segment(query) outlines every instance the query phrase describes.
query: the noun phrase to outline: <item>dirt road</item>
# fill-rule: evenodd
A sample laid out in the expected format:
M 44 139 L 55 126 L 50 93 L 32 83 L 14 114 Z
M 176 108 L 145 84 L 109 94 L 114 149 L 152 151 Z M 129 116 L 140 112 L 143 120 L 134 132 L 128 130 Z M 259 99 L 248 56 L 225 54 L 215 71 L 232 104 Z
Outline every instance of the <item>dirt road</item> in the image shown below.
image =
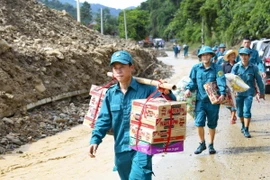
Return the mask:
M 270 113 L 268 109 L 270 96 L 266 96 L 268 101 L 259 103 L 255 101 L 252 109 L 253 117 L 250 129 L 252 138 L 248 139 L 244 137 L 240 131 L 240 124 L 238 119 L 237 124 L 233 125 L 229 124 L 229 112 L 225 107 L 221 107 L 219 123 L 217 130 L 215 145 L 218 154 L 210 155 L 205 151 L 199 155 L 194 155 L 193 152 L 198 145 L 198 139 L 196 130 L 191 119 L 188 120 L 187 127 L 187 135 L 184 152 L 163 154 L 155 155 L 153 159 L 154 175 L 153 180 L 195 180 L 208 179 L 212 180 L 227 179 L 244 179 L 248 180 L 261 179 L 270 179 L 269 158 L 270 160 L 270 125 L 269 121 Z M 105 180 L 115 180 L 119 179 L 117 173 L 112 171 L 113 165 L 113 137 L 107 136 L 99 147 L 96 158 L 92 159 L 88 157 L 88 143 L 91 130 L 82 125 L 80 125 L 70 130 L 41 140 L 37 142 L 23 146 L 8 155 L 0 156 L 0 180 L 50 180 L 54 179 L 81 180 L 94 180 L 98 179 Z M 187 58 L 183 58 L 175 59 L 172 52 L 168 52 L 169 57 L 159 59 L 168 64 L 175 65 L 175 75 L 167 81 L 175 84 L 183 76 L 188 75 L 192 65 L 198 62 L 197 59 Z

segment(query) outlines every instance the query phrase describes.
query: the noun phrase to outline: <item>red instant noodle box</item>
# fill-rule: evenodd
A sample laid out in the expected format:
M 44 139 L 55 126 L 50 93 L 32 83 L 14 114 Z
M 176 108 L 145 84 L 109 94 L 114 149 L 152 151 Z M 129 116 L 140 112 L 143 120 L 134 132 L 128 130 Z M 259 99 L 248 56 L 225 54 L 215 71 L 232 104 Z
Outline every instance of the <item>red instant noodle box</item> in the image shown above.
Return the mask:
M 131 119 L 130 123 L 135 125 L 139 125 L 139 124 L 143 127 L 158 131 L 161 130 L 166 130 L 170 128 L 172 129 L 181 128 L 185 128 L 186 126 L 186 116 L 176 116 L 172 118 L 158 118 L 154 120 L 153 119 L 149 120 L 146 118 L 142 118 L 140 124 L 138 117 L 140 116 L 136 115 L 131 115 Z
M 212 104 L 218 104 L 218 99 L 220 96 L 218 93 L 218 87 L 216 83 L 217 82 L 209 82 L 205 84 L 204 85 L 204 89 L 205 89 L 208 96 Z M 225 100 L 221 103 L 219 103 L 227 106 L 234 107 L 235 107 L 235 99 L 234 94 L 228 89 L 230 88 L 226 88 L 226 93 Z
M 161 130 L 181 128 L 185 128 L 186 126 L 186 117 L 187 111 L 186 106 L 186 102 L 169 101 L 165 99 L 161 98 L 153 98 L 147 101 L 147 99 L 139 99 L 133 100 L 132 105 L 131 114 L 130 121 L 131 119 L 131 124 L 138 125 L 154 130 L 158 131 Z
M 104 88 L 96 85 L 92 85 L 89 93 L 91 96 L 89 104 L 89 108 L 87 113 L 86 114 L 84 118 L 83 125 L 85 125 L 89 127 L 93 128 L 96 120 L 98 116 L 99 111 L 106 92 L 107 90 L 107 88 Z
M 130 137 L 132 137 L 142 141 L 147 142 L 151 144 L 163 143 L 170 142 L 182 141 L 185 139 L 186 129 L 187 128 L 181 128 L 171 129 L 171 131 L 167 130 L 156 131 L 154 130 L 143 127 L 138 127 L 137 125 L 131 124 L 130 129 Z
M 169 101 L 165 99 L 161 98 L 152 98 L 150 99 L 139 99 L 133 100 L 132 105 L 131 113 L 130 132 L 130 136 L 136 139 L 152 144 L 182 141 L 185 139 L 186 127 L 186 102 Z
M 133 100 L 132 105 L 132 111 L 133 115 L 140 115 L 143 108 L 144 108 L 144 115 L 141 117 L 144 119 L 155 122 L 157 118 L 168 118 L 172 116 L 173 117 L 186 116 L 187 113 L 186 108 L 186 102 L 169 101 L 163 98 L 151 98 L 151 99 L 147 101 L 147 99 L 139 99 Z

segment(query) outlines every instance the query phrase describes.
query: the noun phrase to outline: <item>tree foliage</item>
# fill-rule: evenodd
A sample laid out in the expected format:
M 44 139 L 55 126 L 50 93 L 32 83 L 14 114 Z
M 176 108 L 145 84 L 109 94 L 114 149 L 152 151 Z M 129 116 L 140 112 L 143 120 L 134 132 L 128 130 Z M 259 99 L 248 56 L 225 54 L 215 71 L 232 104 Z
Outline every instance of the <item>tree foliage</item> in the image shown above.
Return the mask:
M 118 33 L 118 26 L 117 17 L 112 16 L 110 13 L 110 12 L 109 8 L 105 8 L 103 9 L 102 10 L 103 28 L 103 34 L 108 35 L 114 35 Z M 101 12 L 99 9 L 99 13 L 96 14 L 95 19 L 95 20 L 97 24 L 95 27 L 96 30 L 101 31 Z
M 62 4 L 59 0 L 38 0 L 41 2 L 47 6 L 47 7 L 58 10 L 65 10 L 67 12 L 75 19 L 77 18 L 77 12 L 75 7 L 70 4 L 66 3 Z
M 126 11 L 127 30 L 128 37 L 136 40 L 140 40 L 149 36 L 162 38 L 167 40 L 172 39 L 177 39 L 182 43 L 194 43 L 203 42 L 208 45 L 213 45 L 221 43 L 225 43 L 227 46 L 234 45 L 240 42 L 243 37 L 250 37 L 255 39 L 266 38 L 270 37 L 270 0 L 182 0 L 148 0 L 142 3 L 138 8 Z M 111 16 L 109 10 L 104 9 L 104 34 L 110 34 L 117 31 L 121 38 L 125 38 L 125 33 L 123 13 L 120 13 L 118 19 Z M 53 8 L 60 10 L 64 9 L 76 19 L 76 9 L 67 4 L 62 4 L 57 0 L 38 0 Z M 82 17 L 89 17 L 89 7 L 86 3 L 85 10 L 81 9 L 82 13 Z M 96 29 L 100 31 L 100 13 L 94 18 L 97 23 Z M 82 18 L 84 23 L 89 22 L 89 19 Z
M 147 26 L 149 23 L 149 19 L 145 17 L 149 17 L 149 13 L 147 11 L 136 9 L 132 10 L 125 10 L 126 17 L 126 21 L 127 33 L 128 38 L 131 38 L 135 40 L 141 40 L 145 38 L 147 34 Z M 124 11 L 122 11 L 119 15 L 118 21 L 119 23 L 119 36 L 123 38 L 125 38 L 125 28 L 124 15 Z
M 92 19 L 91 5 L 87 2 L 84 2 L 80 8 L 81 18 L 81 22 L 85 25 L 89 25 L 91 23 Z
M 205 44 L 212 45 L 220 43 L 226 43 L 228 46 L 237 44 L 244 37 L 249 37 L 257 39 L 270 36 L 270 1 L 266 0 L 201 0 L 148 0 L 141 4 L 141 9 L 148 10 L 150 15 L 149 18 L 150 23 L 148 29 L 150 34 L 154 36 L 160 36 L 165 39 L 175 38 L 182 42 L 189 42 L 193 43 L 200 42 L 204 42 Z

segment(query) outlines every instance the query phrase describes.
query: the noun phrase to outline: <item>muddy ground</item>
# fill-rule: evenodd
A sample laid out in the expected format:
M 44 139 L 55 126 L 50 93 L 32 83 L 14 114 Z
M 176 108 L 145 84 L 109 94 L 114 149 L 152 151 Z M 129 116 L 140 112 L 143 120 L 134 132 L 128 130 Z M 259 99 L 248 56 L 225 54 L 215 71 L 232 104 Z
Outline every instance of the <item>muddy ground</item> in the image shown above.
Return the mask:
M 184 152 L 161 154 L 155 155 L 153 159 L 153 166 L 155 175 L 153 180 L 202 180 L 245 179 L 249 180 L 270 179 L 269 161 L 270 157 L 270 126 L 269 119 L 270 115 L 269 108 L 269 95 L 267 95 L 265 101 L 259 103 L 254 100 L 252 112 L 253 116 L 250 128 L 252 138 L 246 139 L 240 131 L 240 126 L 239 119 L 235 125 L 231 125 L 229 121 L 229 112 L 225 107 L 221 106 L 219 123 L 217 130 L 215 145 L 218 154 L 210 155 L 207 150 L 199 155 L 192 154 L 198 145 L 198 136 L 192 120 L 189 116 L 187 123 L 187 137 L 185 141 L 185 145 Z M 99 147 L 96 158 L 92 159 L 88 157 L 89 140 L 91 129 L 83 125 L 79 125 L 56 135 L 42 139 L 36 142 L 25 145 L 9 154 L 0 156 L 0 180 L 15 180 L 19 179 L 23 180 L 36 179 L 45 180 L 52 179 L 85 180 L 108 179 L 115 180 L 119 179 L 117 173 L 112 171 L 113 165 L 113 141 L 112 136 L 106 136 L 103 142 Z M 167 52 L 170 57 L 164 58 L 159 58 L 164 62 L 174 66 L 175 74 L 167 81 L 173 83 L 177 83 L 180 78 L 188 74 L 192 65 L 198 62 L 197 58 L 192 57 L 175 59 L 172 52 Z

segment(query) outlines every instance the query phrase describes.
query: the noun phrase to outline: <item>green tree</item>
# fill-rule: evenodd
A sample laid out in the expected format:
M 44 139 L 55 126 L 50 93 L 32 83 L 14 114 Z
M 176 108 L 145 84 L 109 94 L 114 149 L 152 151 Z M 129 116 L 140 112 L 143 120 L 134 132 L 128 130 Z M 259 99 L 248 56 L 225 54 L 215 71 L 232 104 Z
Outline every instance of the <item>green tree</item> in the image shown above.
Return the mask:
M 204 41 L 208 45 L 212 45 L 225 42 L 228 46 L 237 44 L 241 41 L 243 37 L 264 38 L 262 37 L 270 38 L 270 0 L 182 0 L 146 0 L 136 9 L 126 11 L 127 23 L 128 37 L 137 40 L 143 39 L 147 36 L 160 37 L 168 40 L 171 38 L 178 38 L 180 43 L 184 42 L 190 44 Z M 103 9 L 103 20 L 104 34 L 111 34 L 119 31 L 120 37 L 125 38 L 123 12 L 119 13 L 119 18 L 111 16 L 109 9 Z M 38 0 L 44 3 L 49 7 L 59 10 L 65 10 L 76 19 L 76 9 L 68 4 L 62 4 L 57 0 Z M 81 8 L 82 23 L 89 23 L 92 18 L 87 18 L 91 12 L 91 7 L 86 3 Z M 95 20 L 97 23 L 96 29 L 100 32 L 100 13 L 97 13 Z
M 50 0 L 52 1 L 46 0 L 39 0 L 40 2 L 44 4 L 48 7 L 52 9 L 60 10 L 60 11 L 64 10 L 68 13 L 75 19 L 77 18 L 76 9 L 76 8 L 71 5 L 67 3 L 63 4 L 58 0 Z
M 145 10 L 149 12 L 149 24 L 147 28 L 150 34 L 154 37 L 161 37 L 168 40 L 170 38 L 172 38 L 173 33 L 171 28 L 172 26 L 168 28 L 169 23 L 171 22 L 175 15 L 176 10 L 179 8 L 179 5 L 182 0 L 149 0 L 144 3 L 142 3 L 139 9 L 141 10 Z
M 88 24 L 92 21 L 92 17 L 91 6 L 88 2 L 84 2 L 80 8 L 81 16 L 81 22 L 85 25 L 90 25 Z
M 103 33 L 106 35 L 113 35 L 118 33 L 118 24 L 117 17 L 115 17 L 110 14 L 110 10 L 108 8 L 104 8 L 102 11 L 103 15 Z M 100 10 L 99 10 L 95 17 L 95 20 L 97 24 L 98 25 L 94 28 L 100 32 L 101 30 L 101 17 Z
M 249 30 L 249 35 L 250 33 L 253 38 L 257 38 L 270 37 L 270 25 L 269 27 L 270 21 L 270 1 L 266 0 L 257 0 L 253 8 L 250 13 L 252 15 L 246 24 Z
M 220 9 L 219 2 L 219 0 L 206 0 L 205 2 L 200 9 L 200 14 L 202 18 L 202 23 L 203 33 L 204 39 L 206 44 L 211 45 L 215 44 L 216 40 L 217 41 L 215 36 L 214 35 L 216 24 L 216 20 L 218 16 L 217 13 Z
M 251 3 L 247 3 L 250 1 L 248 0 L 240 0 L 240 1 L 234 4 L 233 2 L 231 6 L 235 8 L 231 9 L 233 14 L 233 19 L 229 25 L 225 30 L 224 28 L 226 40 L 227 41 L 232 45 L 238 43 L 243 37 L 247 37 L 250 36 L 248 26 L 247 28 L 246 23 L 250 18 L 251 17 L 250 10 L 251 12 L 255 4 Z M 241 5 L 241 6 L 238 5 L 242 4 Z M 236 8 L 239 7 L 241 8 Z
M 126 10 L 126 14 L 127 32 L 128 38 L 131 38 L 135 40 L 140 40 L 145 39 L 145 37 L 149 36 L 149 34 L 147 30 L 147 26 L 149 23 L 149 19 L 145 17 L 149 17 L 149 13 L 147 11 L 136 9 L 132 10 Z M 118 21 L 119 23 L 119 36 L 123 38 L 125 38 L 125 30 L 124 19 L 124 15 L 123 10 L 119 15 Z
M 180 8 L 176 10 L 175 15 L 173 19 L 166 30 L 169 28 L 170 30 L 175 36 L 177 38 L 182 42 L 200 42 L 201 40 L 202 35 L 201 31 L 202 23 L 202 18 L 199 12 L 200 7 L 202 7 L 205 1 L 206 0 L 183 0 L 180 4 Z

